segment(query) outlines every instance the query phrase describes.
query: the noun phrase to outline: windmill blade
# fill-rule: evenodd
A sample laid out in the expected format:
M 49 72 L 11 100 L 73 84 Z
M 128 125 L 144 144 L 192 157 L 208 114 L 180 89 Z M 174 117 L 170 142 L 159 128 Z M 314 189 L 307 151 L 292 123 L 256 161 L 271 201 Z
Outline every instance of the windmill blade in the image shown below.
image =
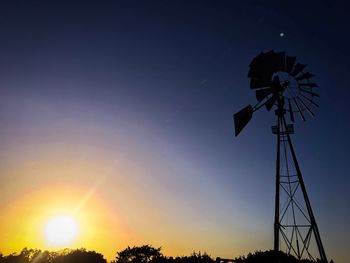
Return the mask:
M 262 80 L 260 79 L 252 78 L 250 82 L 250 88 L 253 89 L 257 89 L 266 87 L 270 86 L 271 82 L 271 81 Z
M 276 101 L 278 97 L 278 96 L 279 95 L 275 94 L 272 96 L 264 103 L 268 111 L 270 111 L 272 107 Z
M 248 123 L 251 120 L 254 109 L 253 108 L 251 105 L 249 105 L 247 106 L 238 112 L 233 115 L 235 131 L 235 136 L 239 136 L 238 135 Z
M 292 72 L 290 74 L 293 76 L 295 76 L 299 74 L 299 73 L 308 65 L 304 64 L 297 63 L 294 68 Z
M 256 93 L 256 97 L 258 101 L 261 101 L 266 97 L 273 92 L 273 88 L 269 87 L 271 88 L 261 89 L 257 90 Z
M 313 118 L 314 116 L 314 114 L 311 110 L 305 103 L 301 98 L 297 97 L 297 98 L 309 113 Z
M 265 65 L 261 64 L 263 65 L 258 65 L 250 67 L 248 74 L 248 77 L 253 78 L 259 79 L 264 81 L 268 81 L 271 79 L 274 72 L 269 69 L 271 68 L 266 68 L 266 65 Z
M 300 91 L 304 92 L 316 97 L 320 97 L 320 95 L 314 92 L 308 90 L 302 89 L 304 88 L 299 88 Z
M 299 83 L 299 86 L 307 87 L 311 87 L 309 88 L 314 87 L 320 87 L 315 83 L 307 82 L 309 83 Z
M 286 56 L 286 60 L 285 63 L 286 63 L 285 67 L 285 71 L 288 73 L 290 73 L 292 70 L 294 66 L 296 59 L 296 57 L 288 56 Z
M 283 52 L 281 52 L 277 53 L 273 51 L 275 50 L 271 50 L 265 54 L 264 57 L 264 68 L 267 72 L 272 73 L 271 76 L 276 72 L 284 70 L 285 57 L 285 53 Z
M 261 53 L 256 57 L 253 60 L 250 65 L 250 68 L 248 73 L 248 77 L 253 78 L 259 79 L 264 81 L 268 81 L 271 80 L 272 76 L 276 71 L 275 69 L 276 61 L 276 53 L 272 50 L 268 51 L 270 52 L 265 53 Z
M 304 95 L 305 94 L 300 93 L 300 97 L 301 96 L 309 102 L 314 105 L 318 108 L 321 107 L 319 105 L 309 98 Z
M 293 109 L 291 103 L 290 99 L 288 99 L 288 103 L 289 107 L 290 118 L 293 123 L 295 122 L 294 117 Z
M 257 64 L 261 64 L 261 61 L 265 53 L 262 52 L 254 58 L 251 62 L 249 66 L 251 67 Z
M 266 54 L 262 52 L 259 55 L 254 58 L 250 64 L 249 72 L 248 73 L 248 77 L 257 79 L 265 81 L 267 81 L 270 79 L 268 75 L 265 73 L 264 64 L 264 58 Z
M 278 92 L 282 89 L 279 78 L 278 76 L 275 76 L 273 80 L 271 89 L 272 89 L 273 94 L 265 103 L 265 105 L 268 111 L 270 111 L 276 101 L 278 97 Z
M 306 79 L 308 79 L 315 76 L 315 75 L 312 74 L 308 72 L 304 73 L 295 79 L 298 81 Z
M 267 55 L 266 62 L 265 60 L 266 65 L 270 65 L 271 69 L 274 72 L 283 71 L 285 68 L 285 52 L 281 52 L 277 53 L 273 52 L 274 53 L 268 53 Z
M 294 97 L 293 100 L 298 109 L 299 114 L 302 120 L 305 121 L 306 121 L 306 120 L 298 103 Z

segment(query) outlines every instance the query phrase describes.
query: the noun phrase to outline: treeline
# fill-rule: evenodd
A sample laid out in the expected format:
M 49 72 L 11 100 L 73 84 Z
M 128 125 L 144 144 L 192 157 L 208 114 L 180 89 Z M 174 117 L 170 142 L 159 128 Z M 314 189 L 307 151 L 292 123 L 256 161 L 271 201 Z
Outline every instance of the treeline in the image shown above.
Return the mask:
M 6 256 L 0 255 L 0 263 L 73 263 L 77 263 L 79 262 L 84 263 L 104 263 L 108 262 L 104 259 L 103 255 L 94 251 L 87 251 L 84 249 L 70 250 L 66 249 L 58 252 L 43 251 L 35 249 L 29 249 L 25 248 L 19 253 L 14 253 Z
M 116 253 L 116 257 L 111 263 L 276 263 L 314 263 L 320 261 L 315 261 L 304 259 L 300 261 L 293 257 L 282 252 L 276 253 L 272 250 L 263 252 L 260 251 L 236 258 L 230 260 L 217 258 L 213 259 L 207 253 L 193 252 L 190 256 L 170 257 L 164 256 L 161 252 L 161 248 L 155 248 L 146 244 L 145 246 L 133 247 L 129 247 L 121 251 Z M 107 263 L 107 261 L 102 254 L 84 249 L 70 250 L 68 249 L 57 252 L 43 251 L 35 249 L 29 249 L 25 248 L 19 253 L 15 253 L 5 256 L 0 253 L 0 263 Z

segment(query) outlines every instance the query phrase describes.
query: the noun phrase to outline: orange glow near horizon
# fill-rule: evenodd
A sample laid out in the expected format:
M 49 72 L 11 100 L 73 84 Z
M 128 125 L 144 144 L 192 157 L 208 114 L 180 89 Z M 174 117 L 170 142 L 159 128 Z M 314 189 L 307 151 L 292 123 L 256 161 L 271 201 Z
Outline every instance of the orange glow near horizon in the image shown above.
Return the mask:
M 54 189 L 56 190 L 49 189 L 27 194 L 23 197 L 13 203 L 7 205 L 6 211 L 1 218 L 6 218 L 0 226 L 0 231 L 3 237 L 7 242 L 3 243 L 2 250 L 4 254 L 20 251 L 23 247 L 36 248 L 46 250 L 59 250 L 67 247 L 72 248 L 79 248 L 83 247 L 89 249 L 103 252 L 108 251 L 108 245 L 100 240 L 108 240 L 108 243 L 115 245 L 115 252 L 118 245 L 123 247 L 125 241 L 128 241 L 134 235 L 126 225 L 126 223 L 121 221 L 121 217 L 117 214 L 106 207 L 99 198 L 90 193 L 88 199 L 84 205 L 81 204 L 82 197 L 86 198 L 81 190 L 72 189 L 61 186 Z M 50 240 L 52 233 L 48 235 L 47 231 L 52 231 L 52 229 L 47 230 L 48 224 L 53 223 L 54 227 L 58 227 L 57 223 L 64 215 L 66 217 L 65 221 L 69 221 L 67 217 L 73 220 L 77 227 L 75 236 L 68 240 Z M 104 254 L 108 258 L 113 257 L 115 254 Z

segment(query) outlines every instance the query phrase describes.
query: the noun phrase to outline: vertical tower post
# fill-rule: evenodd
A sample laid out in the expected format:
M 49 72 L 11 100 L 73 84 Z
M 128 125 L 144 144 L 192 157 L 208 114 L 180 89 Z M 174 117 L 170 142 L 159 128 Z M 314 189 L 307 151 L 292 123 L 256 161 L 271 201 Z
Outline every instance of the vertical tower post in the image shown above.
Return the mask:
M 280 207 L 279 209 L 280 197 L 280 145 L 280 140 L 281 118 L 281 112 L 283 115 L 283 108 L 281 100 L 281 98 L 279 98 L 278 103 L 278 108 L 275 113 L 276 113 L 277 119 L 277 147 L 276 168 L 276 182 L 275 189 L 275 210 L 274 231 L 274 250 L 275 252 L 279 251 L 279 231 L 280 227 L 279 216 Z

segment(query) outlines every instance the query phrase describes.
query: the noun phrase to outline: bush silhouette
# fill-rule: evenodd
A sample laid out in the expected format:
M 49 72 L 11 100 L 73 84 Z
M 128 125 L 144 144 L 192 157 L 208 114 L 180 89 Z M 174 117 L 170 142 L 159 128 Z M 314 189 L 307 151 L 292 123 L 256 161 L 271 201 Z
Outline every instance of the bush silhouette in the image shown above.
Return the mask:
M 292 255 L 288 255 L 282 251 L 276 252 L 272 250 L 268 250 L 270 251 L 258 251 L 253 254 L 249 253 L 246 257 L 244 256 L 239 257 L 234 259 L 234 263 L 288 263 L 314 263 L 319 261 L 315 261 L 307 259 L 303 259 L 299 260 L 293 256 Z

